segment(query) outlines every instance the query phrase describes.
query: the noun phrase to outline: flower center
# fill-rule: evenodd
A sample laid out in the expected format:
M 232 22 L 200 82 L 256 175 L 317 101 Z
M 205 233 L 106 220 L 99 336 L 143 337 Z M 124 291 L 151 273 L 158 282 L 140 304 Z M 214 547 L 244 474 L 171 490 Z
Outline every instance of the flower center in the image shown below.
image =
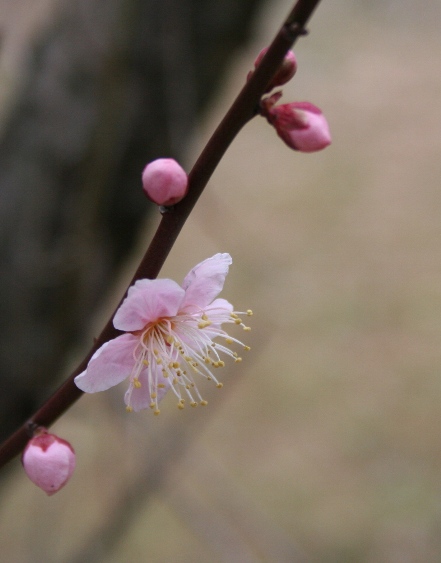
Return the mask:
M 127 410 L 133 410 L 132 403 L 135 399 L 135 394 L 147 401 L 154 414 L 159 414 L 158 403 L 170 386 L 178 399 L 178 408 L 183 409 L 187 400 L 191 406 L 195 407 L 199 404 L 205 406 L 207 402 L 201 395 L 194 380 L 195 374 L 215 383 L 219 389 L 223 386 L 213 374 L 214 369 L 224 367 L 225 362 L 221 359 L 221 355 L 227 356 L 240 363 L 243 359 L 229 347 L 234 344 L 247 351 L 251 348 L 221 329 L 222 324 L 229 323 L 239 325 L 247 332 L 251 329 L 242 322 L 240 315 L 252 316 L 251 309 L 244 313 L 231 312 L 225 306 L 195 313 L 180 313 L 173 317 L 160 318 L 135 334 L 140 338 L 134 352 L 134 365 L 130 378 L 130 385 L 126 398 Z

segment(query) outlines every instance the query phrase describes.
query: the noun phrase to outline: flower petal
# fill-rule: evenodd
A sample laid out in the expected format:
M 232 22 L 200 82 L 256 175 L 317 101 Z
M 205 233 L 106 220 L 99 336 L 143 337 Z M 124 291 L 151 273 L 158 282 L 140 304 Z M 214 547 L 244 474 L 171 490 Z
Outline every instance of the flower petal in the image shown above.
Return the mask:
M 88 393 L 92 393 L 106 390 L 118 384 L 130 375 L 134 365 L 134 360 L 133 353 L 137 344 L 139 339 L 135 336 L 131 334 L 124 334 L 104 344 L 96 351 L 89 362 L 87 369 L 75 378 L 75 383 L 79 389 Z
M 184 291 L 175 281 L 168 279 L 157 279 L 153 280 L 145 279 L 135 281 L 135 284 L 129 289 L 128 294 L 116 313 L 113 321 L 115 328 L 125 331 L 134 331 L 143 329 L 148 323 L 153 322 L 162 317 L 168 317 L 176 315 L 179 309 L 184 296 Z
M 207 334 L 212 330 L 216 331 L 221 329 L 221 325 L 226 322 L 231 321 L 231 313 L 233 313 L 233 305 L 226 300 L 221 298 L 217 298 L 209 306 L 204 309 L 204 312 L 207 316 L 212 325 L 207 328 Z
M 212 257 L 201 262 L 190 271 L 185 278 L 182 286 L 185 291 L 185 296 L 181 306 L 180 310 L 203 309 L 212 302 L 215 297 L 219 294 L 223 287 L 232 259 L 228 253 L 218 253 Z
M 146 369 L 139 375 L 138 379 L 142 386 L 129 388 L 125 395 L 125 403 L 129 406 L 136 412 L 150 407 L 152 400 L 150 392 L 148 377 L 148 370 Z M 165 385 L 153 391 L 157 392 L 157 397 L 156 399 L 158 403 L 162 400 L 170 388 L 171 386 L 171 382 L 170 378 L 164 378 L 162 375 L 162 369 L 157 365 L 157 373 L 158 383 Z
M 229 316 L 233 312 L 234 308 L 233 305 L 226 300 L 222 298 L 218 298 L 213 301 L 210 305 L 205 308 L 205 312 L 208 316 L 212 313 L 220 314 L 223 313 Z

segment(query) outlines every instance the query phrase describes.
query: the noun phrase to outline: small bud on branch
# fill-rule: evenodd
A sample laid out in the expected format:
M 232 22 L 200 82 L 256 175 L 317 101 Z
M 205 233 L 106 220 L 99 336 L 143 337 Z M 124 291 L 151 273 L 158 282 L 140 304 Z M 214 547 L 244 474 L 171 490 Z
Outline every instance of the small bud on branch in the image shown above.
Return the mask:
M 75 468 L 75 453 L 71 445 L 66 441 L 53 434 L 49 434 L 46 429 L 39 428 L 36 434 L 28 443 L 22 455 L 22 463 L 25 471 L 30 480 L 50 496 L 60 490 L 68 481 L 72 475 Z
M 318 107 L 308 102 L 294 102 L 277 106 L 273 105 L 281 95 L 278 93 L 262 102 L 262 113 L 267 119 L 270 124 L 274 126 L 279 136 L 290 148 L 303 152 L 315 152 L 326 148 L 331 142 L 331 137 L 328 124 L 326 118 Z
M 297 68 L 297 61 L 294 52 L 290 50 L 287 53 L 278 70 L 265 91 L 268 92 L 274 88 L 285 84 L 295 75 Z M 269 48 L 265 48 L 261 50 L 254 63 L 255 68 L 257 68 Z M 247 80 L 250 79 L 254 71 L 250 71 L 247 76 Z
M 147 164 L 142 174 L 142 180 L 144 192 L 151 201 L 161 206 L 171 206 L 181 201 L 188 191 L 188 179 L 187 175 L 183 169 L 174 159 L 168 158 L 161 158 Z

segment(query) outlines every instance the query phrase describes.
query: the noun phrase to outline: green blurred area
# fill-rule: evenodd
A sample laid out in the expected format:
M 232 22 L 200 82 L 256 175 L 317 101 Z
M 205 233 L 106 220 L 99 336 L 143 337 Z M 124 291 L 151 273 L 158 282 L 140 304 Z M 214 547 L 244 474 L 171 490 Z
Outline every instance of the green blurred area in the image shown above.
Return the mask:
M 17 465 L 0 506 L 2 553 L 8 563 L 73 562 L 80 547 L 88 550 L 82 561 L 216 562 L 293 561 L 390 563 L 437 562 L 441 559 L 441 210 L 441 73 L 440 6 L 435 1 L 416 6 L 409 2 L 323 2 L 310 22 L 310 34 L 297 45 L 298 75 L 284 91 L 283 101 L 308 100 L 322 108 L 330 123 L 334 143 L 322 153 L 307 155 L 290 152 L 262 119 L 251 122 L 231 147 L 186 226 L 162 274 L 180 281 L 193 264 L 217 252 L 231 252 L 234 261 L 223 295 L 240 310 L 254 309 L 249 339 L 252 349 L 241 364 L 221 373 L 225 388 L 213 392 L 208 409 L 177 411 L 172 396 L 163 401 L 161 418 L 150 414 L 126 415 L 122 399 L 124 386 L 106 394 L 85 397 L 53 428 L 77 448 L 78 468 L 68 487 L 51 499 L 28 483 Z M 268 42 L 291 4 L 269 2 L 256 29 L 255 43 L 242 53 L 189 155 L 190 163 L 236 94 L 258 51 Z M 139 244 L 143 249 L 150 230 Z

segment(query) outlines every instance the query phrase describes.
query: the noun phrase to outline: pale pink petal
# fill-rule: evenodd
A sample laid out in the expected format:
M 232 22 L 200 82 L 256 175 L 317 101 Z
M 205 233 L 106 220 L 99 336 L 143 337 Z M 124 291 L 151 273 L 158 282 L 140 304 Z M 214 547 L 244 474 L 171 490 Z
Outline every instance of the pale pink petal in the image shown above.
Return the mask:
M 231 320 L 230 316 L 233 311 L 233 305 L 226 300 L 221 298 L 217 298 L 209 306 L 204 309 L 204 312 L 207 316 L 211 324 L 206 330 L 207 333 L 210 333 L 213 329 L 215 332 L 219 330 L 224 322 Z
M 86 370 L 76 377 L 74 381 L 78 388 L 85 392 L 92 393 L 106 390 L 118 384 L 130 375 L 135 362 L 133 354 L 139 340 L 139 338 L 131 334 L 124 334 L 106 343 L 98 349 L 92 357 Z
M 175 281 L 168 279 L 157 279 L 153 280 L 145 279 L 135 281 L 135 284 L 129 289 L 128 294 L 116 313 L 113 322 L 116 329 L 126 331 L 134 331 L 143 329 L 147 324 L 155 321 L 162 317 L 176 316 L 184 296 L 184 291 Z
M 128 390 L 125 395 L 125 402 L 136 412 L 150 407 L 152 400 L 150 393 L 148 378 L 148 370 L 146 369 L 139 375 L 138 379 L 141 384 L 141 387 L 134 387 Z M 157 366 L 157 377 L 158 383 L 162 384 L 166 387 L 161 387 L 156 390 L 158 403 L 162 400 L 170 388 L 171 384 L 170 378 L 164 378 L 162 375 L 162 369 Z
M 218 298 L 213 301 L 210 305 L 205 308 L 205 313 L 210 317 L 210 312 L 218 314 L 220 313 L 224 313 L 228 315 L 232 313 L 234 309 L 233 305 L 226 300 L 222 298 Z
M 222 289 L 229 269 L 229 266 L 232 262 L 231 256 L 227 253 L 218 253 L 212 257 L 203 261 L 190 271 L 185 278 L 182 286 L 186 292 L 180 310 L 203 309 L 215 299 Z

